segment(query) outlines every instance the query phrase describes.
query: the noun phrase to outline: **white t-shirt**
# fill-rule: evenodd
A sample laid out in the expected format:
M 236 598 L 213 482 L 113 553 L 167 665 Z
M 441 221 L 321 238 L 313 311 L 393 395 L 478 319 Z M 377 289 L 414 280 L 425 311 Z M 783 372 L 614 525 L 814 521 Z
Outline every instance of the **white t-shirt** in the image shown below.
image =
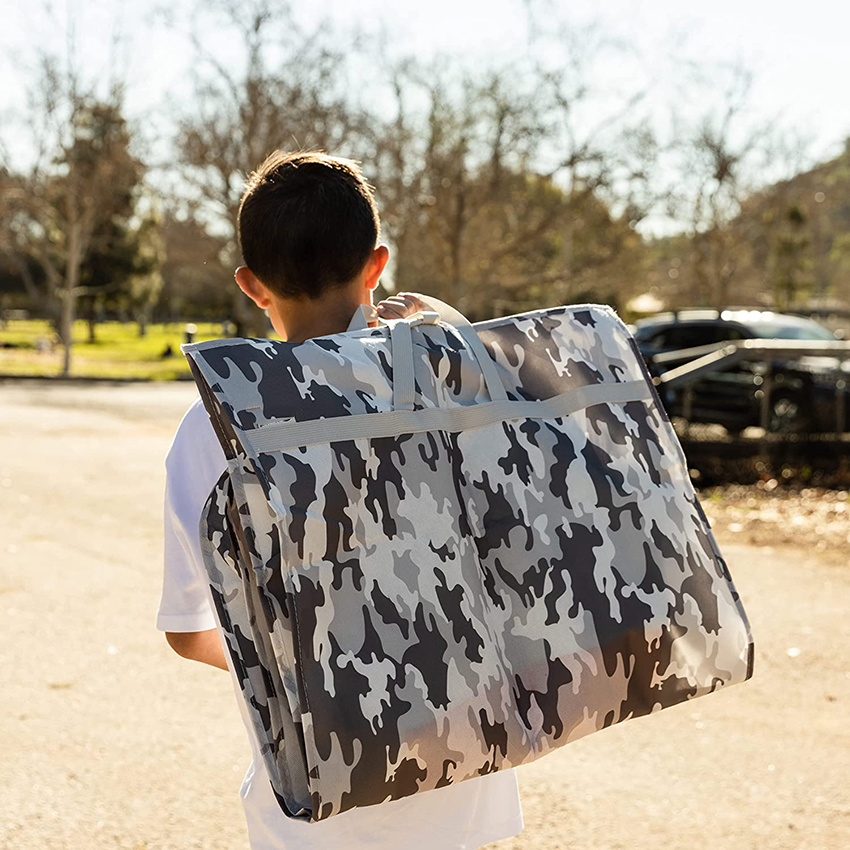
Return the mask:
M 225 653 L 254 757 L 240 788 L 252 850 L 400 850 L 470 850 L 520 833 L 523 825 L 515 770 L 506 770 L 400 800 L 350 811 L 315 824 L 289 819 L 281 811 L 275 799 L 239 689 L 229 654 Z M 202 508 L 215 483 L 227 467 L 224 455 L 200 400 L 188 410 L 177 431 L 166 461 L 167 479 L 165 501 L 164 580 L 157 622 L 160 631 L 193 632 L 217 628 L 201 553 L 198 530 Z

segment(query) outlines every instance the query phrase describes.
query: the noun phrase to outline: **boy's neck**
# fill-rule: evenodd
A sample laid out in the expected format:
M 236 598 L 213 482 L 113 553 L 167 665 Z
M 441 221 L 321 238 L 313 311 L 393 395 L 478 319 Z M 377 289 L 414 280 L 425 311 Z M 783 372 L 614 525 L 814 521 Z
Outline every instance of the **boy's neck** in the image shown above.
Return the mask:
M 311 338 L 345 332 L 354 313 L 362 302 L 372 306 L 372 292 L 364 287 L 358 291 L 348 292 L 336 290 L 319 299 L 281 299 L 269 307 L 269 315 L 276 332 L 286 341 L 297 343 Z

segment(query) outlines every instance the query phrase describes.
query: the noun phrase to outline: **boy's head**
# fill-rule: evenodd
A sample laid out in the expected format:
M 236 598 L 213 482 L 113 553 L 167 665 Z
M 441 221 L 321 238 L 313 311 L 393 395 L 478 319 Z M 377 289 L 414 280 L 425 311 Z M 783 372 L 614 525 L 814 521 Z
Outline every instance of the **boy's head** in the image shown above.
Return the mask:
M 372 190 L 354 162 L 320 153 L 286 153 L 276 150 L 251 176 L 239 207 L 239 243 L 246 266 L 272 291 L 284 298 L 317 298 L 327 290 L 350 282 L 359 274 L 377 244 L 380 226 Z
M 386 249 L 376 247 L 379 234 L 379 219 L 372 191 L 355 162 L 317 152 L 288 153 L 277 151 L 267 158 L 251 176 L 241 202 L 238 217 L 238 237 L 245 266 L 237 271 L 237 283 L 262 307 L 270 307 L 265 301 L 298 304 L 302 313 L 331 295 L 333 301 L 358 301 L 356 294 L 373 290 L 386 262 Z

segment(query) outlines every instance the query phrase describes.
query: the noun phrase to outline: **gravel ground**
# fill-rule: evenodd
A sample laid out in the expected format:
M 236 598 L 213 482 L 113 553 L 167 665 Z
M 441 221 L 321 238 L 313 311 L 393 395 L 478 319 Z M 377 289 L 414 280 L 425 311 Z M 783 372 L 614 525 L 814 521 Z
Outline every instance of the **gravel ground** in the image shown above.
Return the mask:
M 191 385 L 80 386 L 10 383 L 0 385 L 0 610 L 4 629 L 0 655 L 0 847 L 27 850 L 171 850 L 245 850 L 246 842 L 237 789 L 247 761 L 247 745 L 226 674 L 178 659 L 153 627 L 160 582 L 162 460 L 178 418 L 195 395 Z M 850 734 L 847 723 L 850 700 L 850 573 L 845 562 L 850 531 L 846 494 L 817 491 L 794 495 L 770 487 L 708 492 L 705 500 L 757 636 L 756 677 L 745 685 L 586 738 L 519 772 L 526 826 L 521 836 L 493 846 L 498 850 L 759 848 L 850 848 Z
M 716 533 L 727 539 L 758 546 L 765 552 L 795 548 L 817 552 L 825 561 L 838 566 L 847 565 L 850 551 L 850 502 L 848 490 L 813 487 L 782 488 L 774 478 L 750 486 L 731 485 L 702 491 L 701 497 L 706 513 Z

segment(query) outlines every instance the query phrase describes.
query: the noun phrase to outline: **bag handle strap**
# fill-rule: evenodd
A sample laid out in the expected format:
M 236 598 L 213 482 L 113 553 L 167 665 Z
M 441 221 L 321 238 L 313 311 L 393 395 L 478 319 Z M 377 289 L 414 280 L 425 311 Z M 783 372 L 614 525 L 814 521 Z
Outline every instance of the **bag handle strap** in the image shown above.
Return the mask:
M 480 338 L 472 323 L 459 311 L 445 302 L 430 296 L 420 296 L 423 303 L 439 315 L 441 321 L 454 326 L 474 355 L 482 372 L 488 392 L 491 401 L 507 400 L 507 393 L 494 362 Z
M 441 300 L 428 296 L 420 296 L 429 311 L 420 311 L 404 319 L 386 320 L 376 316 L 374 309 L 362 303 L 353 315 L 347 330 L 356 331 L 368 328 L 369 322 L 377 319 L 389 327 L 392 350 L 393 376 L 393 406 L 395 410 L 412 410 L 415 392 L 412 327 L 423 323 L 436 324 L 439 320 L 453 326 L 471 351 L 481 369 L 488 392 L 491 401 L 507 400 L 507 394 L 495 364 L 473 326 L 463 314 Z
M 347 328 L 347 332 L 366 330 L 369 326 L 369 322 L 379 319 L 376 309 L 362 302 L 355 311 L 351 319 Z

